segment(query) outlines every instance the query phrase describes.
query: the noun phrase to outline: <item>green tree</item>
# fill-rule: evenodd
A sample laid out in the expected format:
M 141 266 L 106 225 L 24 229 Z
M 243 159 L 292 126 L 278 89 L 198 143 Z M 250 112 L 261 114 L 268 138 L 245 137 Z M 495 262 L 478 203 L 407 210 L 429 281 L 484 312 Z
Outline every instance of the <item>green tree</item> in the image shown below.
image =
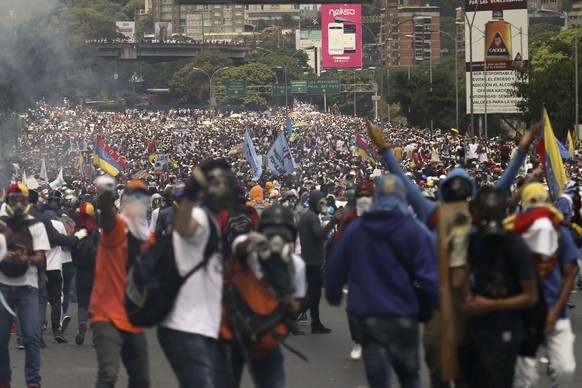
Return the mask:
M 524 119 L 529 123 L 540 119 L 542 106 L 546 107 L 554 128 L 559 138 L 567 130 L 573 128 L 575 113 L 574 81 L 575 77 L 575 30 L 567 30 L 547 39 L 537 48 L 531 52 L 530 61 L 530 66 L 518 71 L 517 95 L 524 98 L 523 102 L 520 107 L 524 114 Z M 547 31 L 543 34 L 550 34 L 552 31 Z
M 204 72 L 211 76 L 219 69 L 232 66 L 232 62 L 228 57 L 218 50 L 203 50 L 192 60 L 181 64 L 179 69 L 172 75 L 171 79 L 168 83 L 172 92 L 176 94 L 182 103 L 198 104 L 205 103 L 209 94 L 209 81 Z M 203 71 L 193 69 L 195 68 L 203 69 Z M 220 74 L 217 74 L 215 79 L 218 79 Z
M 228 80 L 246 80 L 248 89 L 249 86 L 261 86 L 275 84 L 276 76 L 274 71 L 267 65 L 263 63 L 250 63 L 242 66 L 230 68 L 224 71 L 219 78 L 219 82 L 223 84 Z M 250 109 L 261 109 L 267 106 L 267 102 L 265 96 L 257 94 L 253 94 L 249 93 L 246 97 L 239 97 L 225 96 L 220 98 L 221 103 L 228 104 L 238 104 Z

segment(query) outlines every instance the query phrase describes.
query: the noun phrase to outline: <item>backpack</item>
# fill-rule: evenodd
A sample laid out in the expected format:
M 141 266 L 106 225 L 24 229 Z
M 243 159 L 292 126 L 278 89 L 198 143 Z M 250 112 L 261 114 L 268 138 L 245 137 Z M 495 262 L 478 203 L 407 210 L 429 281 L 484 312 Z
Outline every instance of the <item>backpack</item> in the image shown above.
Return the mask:
M 26 220 L 20 219 L 13 219 L 2 215 L 1 220 L 10 228 L 11 234 L 5 235 L 6 239 L 7 250 L 10 252 L 16 252 L 31 255 L 33 251 L 33 238 L 29 228 L 30 226 L 40 222 L 35 219 Z M 9 278 L 18 278 L 22 276 L 27 272 L 29 265 L 27 262 L 16 259 L 14 260 L 8 260 L 6 258 L 0 262 L 0 271 Z
M 223 291 L 223 316 L 220 335 L 223 340 L 235 341 L 242 347 L 247 350 L 251 360 L 257 360 L 267 355 L 287 337 L 290 330 L 294 325 L 294 314 L 290 311 L 270 292 L 265 283 L 257 278 L 250 268 L 246 267 L 242 268 L 239 263 L 234 263 L 235 269 L 233 275 L 225 280 Z
M 228 220 L 223 232 L 223 241 L 227 244 L 226 247 L 230 248 L 231 245 L 235 238 L 238 236 L 249 233 L 254 229 L 252 221 L 248 214 L 242 212 L 238 212 L 229 214 Z
M 220 249 L 217 229 L 210 217 L 205 211 L 210 227 L 210 235 L 203 256 L 203 260 L 185 275 L 181 277 L 177 267 L 172 239 L 173 225 L 169 226 L 166 234 L 157 236 L 157 241 L 141 253 L 128 270 L 124 301 L 126 311 L 131 324 L 140 327 L 149 327 L 159 324 L 171 311 L 179 291 L 189 277 L 202 268 L 206 266 L 214 252 Z
M 255 200 L 253 202 L 253 206 L 259 215 L 260 216 L 265 209 L 266 207 L 265 201 L 261 201 Z
M 97 251 L 100 239 L 100 233 L 98 229 L 94 229 L 89 233 L 87 237 L 79 241 L 77 245 L 72 248 L 72 256 L 73 262 L 78 269 L 91 270 L 95 268 Z

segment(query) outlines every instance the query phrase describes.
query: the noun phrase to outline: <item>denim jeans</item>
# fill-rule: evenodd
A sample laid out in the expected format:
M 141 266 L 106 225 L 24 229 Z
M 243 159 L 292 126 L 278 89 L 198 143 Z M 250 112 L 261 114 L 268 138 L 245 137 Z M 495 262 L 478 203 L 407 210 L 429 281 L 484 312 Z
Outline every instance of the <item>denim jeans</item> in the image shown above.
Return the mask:
M 62 299 L 63 279 L 62 274 L 60 270 L 47 270 L 46 274 L 48 278 L 48 281 L 46 285 L 46 289 L 48 296 L 48 300 L 51 307 L 51 328 L 53 332 L 60 330 L 61 315 L 63 310 L 62 303 Z
M 88 269 L 82 269 L 76 268 L 76 285 L 78 305 L 78 317 L 79 323 L 84 321 L 86 323 L 89 319 L 89 315 L 88 310 L 92 288 L 93 288 L 94 278 L 94 270 Z
M 231 342 L 219 341 L 216 352 L 215 381 L 216 388 L 236 388 L 240 386 L 241 377 L 245 361 L 239 346 Z M 276 346 L 271 352 L 261 359 L 251 361 L 253 370 L 256 380 L 257 388 L 283 388 L 285 384 L 284 359 L 280 346 Z
M 63 295 L 62 308 L 63 314 L 67 314 L 70 300 L 70 296 L 73 279 L 75 275 L 75 267 L 72 261 L 71 262 L 63 263 L 62 267 L 63 285 Z
M 93 329 L 95 348 L 97 353 L 98 367 L 98 372 L 96 388 L 114 388 L 118 377 L 119 364 L 120 358 L 126 369 L 128 376 L 128 388 L 148 388 L 150 385 L 148 351 L 145 333 L 135 334 L 119 330 L 110 322 L 95 322 Z
M 213 379 L 214 367 L 214 350 L 216 344 L 216 340 L 201 335 L 178 331 L 163 327 L 158 327 L 158 338 L 161 346 L 179 382 L 180 388 L 210 388 L 214 387 Z
M 370 388 L 390 388 L 390 375 L 391 367 L 396 371 L 401 388 L 420 388 L 419 335 L 419 324 L 416 317 L 396 317 L 390 318 L 368 317 L 364 318 L 360 317 L 358 323 L 366 374 Z
M 8 286 L 0 283 L 0 291 L 4 297 L 8 306 L 17 313 L 17 317 L 19 321 L 22 334 L 23 343 L 25 347 L 25 380 L 27 385 L 40 385 L 41 380 L 40 371 L 41 364 L 40 355 L 39 303 L 38 289 L 30 286 Z M 9 349 L 9 342 L 11 334 L 11 328 L 14 320 L 12 316 L 4 307 L 0 306 L 0 383 L 11 383 L 11 373 Z

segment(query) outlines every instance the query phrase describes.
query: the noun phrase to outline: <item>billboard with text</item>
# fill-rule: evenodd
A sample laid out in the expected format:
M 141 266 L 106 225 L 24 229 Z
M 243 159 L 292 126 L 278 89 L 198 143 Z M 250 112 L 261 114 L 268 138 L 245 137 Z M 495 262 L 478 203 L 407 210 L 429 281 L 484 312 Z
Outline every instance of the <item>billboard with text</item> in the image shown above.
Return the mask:
M 471 75 L 473 82 L 473 112 L 477 114 L 490 113 L 520 113 L 517 103 L 522 100 L 515 95 L 516 69 L 528 65 L 528 27 L 527 0 L 506 0 L 493 2 L 489 0 L 465 0 L 466 13 L 465 26 L 466 58 L 466 83 L 467 114 L 471 109 Z
M 362 67 L 362 27 L 361 23 L 362 19 L 361 4 L 322 4 L 321 8 L 322 30 L 322 59 L 323 67 L 327 68 L 342 67 Z

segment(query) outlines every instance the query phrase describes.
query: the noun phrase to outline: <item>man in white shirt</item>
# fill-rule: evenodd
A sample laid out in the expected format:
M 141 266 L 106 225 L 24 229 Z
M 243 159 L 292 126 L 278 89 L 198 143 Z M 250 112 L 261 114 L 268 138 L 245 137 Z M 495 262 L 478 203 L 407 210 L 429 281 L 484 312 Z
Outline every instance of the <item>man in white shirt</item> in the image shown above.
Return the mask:
M 45 252 L 50 251 L 50 246 L 44 225 L 29 215 L 28 190 L 23 184 L 17 183 L 10 186 L 7 192 L 6 214 L 2 216 L 0 230 L 0 252 L 8 252 L 0 257 L 0 291 L 5 301 L 0 308 L 0 388 L 10 387 L 11 379 L 11 372 L 9 350 L 9 342 L 12 324 L 16 314 L 19 320 L 25 348 L 25 380 L 28 388 L 39 388 L 41 383 L 40 370 L 40 324 L 38 302 L 38 287 L 37 266 L 45 264 Z
M 213 387 L 213 351 L 219 331 L 221 319 L 222 279 L 222 251 L 219 241 L 219 228 L 216 216 L 224 209 L 236 205 L 235 188 L 235 180 L 225 160 L 208 160 L 195 167 L 191 177 L 186 185 L 183 200 L 176 215 L 173 239 L 176 263 L 181 276 L 185 276 L 188 272 L 199 266 L 198 270 L 189 277 L 181 288 L 171 311 L 158 329 L 158 337 L 163 350 L 178 379 L 181 388 Z

